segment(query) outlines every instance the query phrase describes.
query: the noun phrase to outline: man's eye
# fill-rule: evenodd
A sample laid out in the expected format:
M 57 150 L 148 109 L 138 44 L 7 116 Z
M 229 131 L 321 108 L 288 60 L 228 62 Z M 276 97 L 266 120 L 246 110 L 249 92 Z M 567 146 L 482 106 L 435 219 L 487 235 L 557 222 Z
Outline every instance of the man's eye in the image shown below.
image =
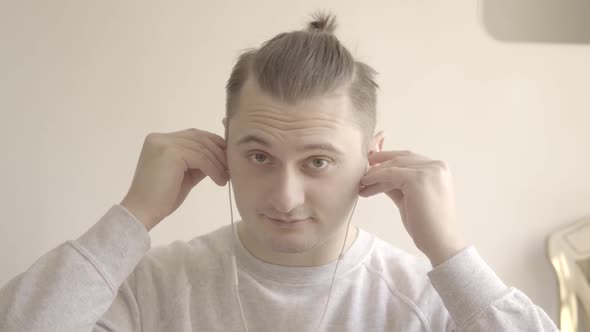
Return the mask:
M 317 169 L 322 169 L 328 166 L 329 165 L 329 161 L 325 159 L 315 158 L 313 159 L 312 159 L 310 164 L 312 168 Z
M 254 153 L 249 155 L 249 158 L 255 162 L 256 163 L 262 164 L 266 162 L 268 159 L 269 158 L 265 155 L 261 153 Z

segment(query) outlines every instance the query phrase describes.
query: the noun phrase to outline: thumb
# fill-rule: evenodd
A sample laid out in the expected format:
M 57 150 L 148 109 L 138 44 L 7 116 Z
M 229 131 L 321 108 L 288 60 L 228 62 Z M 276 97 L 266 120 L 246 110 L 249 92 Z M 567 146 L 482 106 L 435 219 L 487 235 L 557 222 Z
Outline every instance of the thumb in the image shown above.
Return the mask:
M 388 192 L 387 193 L 387 194 L 394 202 L 397 206 L 397 207 L 401 209 L 401 205 L 404 197 L 403 192 L 399 189 L 394 189 Z
M 190 180 L 189 183 L 189 188 L 187 189 L 192 189 L 192 188 L 206 177 L 205 173 L 198 169 L 190 169 L 188 172 L 188 176 Z

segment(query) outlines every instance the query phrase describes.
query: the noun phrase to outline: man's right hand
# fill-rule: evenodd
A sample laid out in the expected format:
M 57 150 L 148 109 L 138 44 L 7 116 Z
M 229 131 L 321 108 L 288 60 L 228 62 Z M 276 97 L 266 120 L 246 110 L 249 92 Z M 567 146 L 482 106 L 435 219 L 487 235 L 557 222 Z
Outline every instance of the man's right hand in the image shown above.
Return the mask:
M 149 133 L 145 140 L 130 189 L 120 204 L 132 213 L 149 231 L 162 220 L 174 212 L 183 202 L 192 188 L 208 175 L 217 185 L 224 186 L 228 181 L 230 176 L 227 172 L 226 145 L 224 138 L 212 133 L 191 128 L 186 130 L 170 133 Z

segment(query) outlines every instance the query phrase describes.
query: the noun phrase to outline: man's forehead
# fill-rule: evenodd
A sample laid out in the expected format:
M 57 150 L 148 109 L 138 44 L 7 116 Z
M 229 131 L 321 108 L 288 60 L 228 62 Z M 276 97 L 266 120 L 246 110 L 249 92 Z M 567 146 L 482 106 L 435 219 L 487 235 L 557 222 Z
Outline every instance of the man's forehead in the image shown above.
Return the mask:
M 284 102 L 263 92 L 254 84 L 247 82 L 244 89 L 231 123 L 234 141 L 242 145 L 248 143 L 266 146 L 286 144 L 295 149 L 300 150 L 318 149 L 341 153 L 351 144 L 355 143 L 350 141 L 355 139 L 359 130 L 356 120 L 351 111 L 349 97 L 339 92 L 324 96 L 311 98 L 295 103 Z M 358 133 L 359 141 L 362 135 Z
M 344 151 L 340 144 L 337 142 L 332 141 L 328 139 L 319 139 L 313 140 L 314 139 L 306 141 L 304 140 L 296 144 L 296 148 L 297 152 L 303 152 L 313 150 L 319 150 L 328 151 L 333 153 L 343 155 Z M 251 144 L 255 144 L 263 146 L 269 148 L 273 148 L 275 145 L 271 139 L 266 138 L 266 136 L 254 133 L 249 133 L 239 137 L 236 144 L 245 146 Z

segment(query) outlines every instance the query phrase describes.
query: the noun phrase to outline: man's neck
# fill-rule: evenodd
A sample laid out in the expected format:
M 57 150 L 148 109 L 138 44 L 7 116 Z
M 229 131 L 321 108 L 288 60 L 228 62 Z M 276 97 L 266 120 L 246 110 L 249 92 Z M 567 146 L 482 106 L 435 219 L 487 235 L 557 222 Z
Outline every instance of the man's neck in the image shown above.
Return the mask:
M 244 222 L 240 222 L 237 226 L 239 238 L 244 247 L 253 255 L 259 259 L 271 264 L 286 266 L 301 267 L 307 267 L 324 265 L 333 262 L 338 259 L 341 251 L 344 239 L 344 235 L 346 231 L 346 225 L 343 225 L 343 230 L 339 230 L 337 234 L 327 241 L 319 246 L 308 251 L 300 253 L 284 253 L 275 251 L 271 251 L 261 246 L 256 239 L 250 236 L 248 231 L 245 228 Z M 344 251 L 346 251 L 355 240 L 358 234 L 358 228 L 351 224 L 347 235 Z

